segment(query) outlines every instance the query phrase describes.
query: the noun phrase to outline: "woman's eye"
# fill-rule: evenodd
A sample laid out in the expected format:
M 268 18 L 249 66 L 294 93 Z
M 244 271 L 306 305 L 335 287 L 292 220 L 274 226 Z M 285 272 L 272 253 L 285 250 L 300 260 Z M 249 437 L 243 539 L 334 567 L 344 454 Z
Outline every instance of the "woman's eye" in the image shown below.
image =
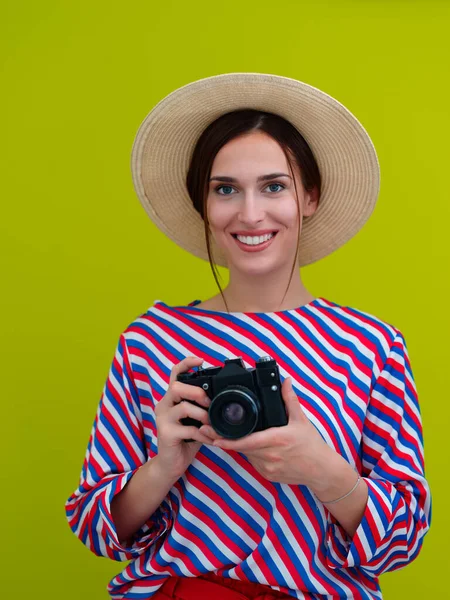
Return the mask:
M 227 185 L 221 185 L 216 188 L 216 192 L 220 195 L 231 195 L 234 189 L 233 186 Z M 276 193 L 286 188 L 285 187 L 284 185 L 279 183 L 271 183 L 266 186 L 266 188 L 272 188 L 269 190 L 273 193 Z M 278 189 L 273 189 L 276 188 Z
M 272 183 L 267 186 L 268 187 L 270 188 L 277 187 L 282 189 L 271 189 L 272 192 L 278 192 L 285 188 L 286 187 L 282 184 L 278 183 Z
M 231 186 L 227 185 L 221 185 L 216 188 L 216 192 L 219 193 L 220 195 L 230 195 L 231 191 L 231 190 L 235 189 Z M 226 191 L 222 194 L 220 194 L 220 193 L 219 190 L 224 190 Z

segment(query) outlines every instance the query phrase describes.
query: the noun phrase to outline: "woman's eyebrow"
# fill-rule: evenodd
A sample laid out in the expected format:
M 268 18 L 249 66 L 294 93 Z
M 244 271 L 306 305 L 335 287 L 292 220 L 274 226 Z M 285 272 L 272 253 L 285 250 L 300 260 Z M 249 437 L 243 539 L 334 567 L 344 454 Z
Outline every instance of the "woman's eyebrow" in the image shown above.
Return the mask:
M 291 176 L 287 174 L 283 173 L 272 173 L 257 177 L 257 181 L 264 181 L 276 178 L 282 177 L 286 177 L 291 178 Z M 235 183 L 239 181 L 235 178 L 227 176 L 222 176 L 218 175 L 218 176 L 211 177 L 209 181 L 213 181 L 215 180 L 230 183 Z

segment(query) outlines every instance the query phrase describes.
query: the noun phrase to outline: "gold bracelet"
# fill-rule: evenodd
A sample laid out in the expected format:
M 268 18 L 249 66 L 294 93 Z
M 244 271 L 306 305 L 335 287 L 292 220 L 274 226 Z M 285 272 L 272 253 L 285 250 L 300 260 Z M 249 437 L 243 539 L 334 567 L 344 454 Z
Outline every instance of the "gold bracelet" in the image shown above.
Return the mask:
M 358 478 L 355 484 L 351 490 L 346 494 L 334 500 L 330 501 L 323 501 L 319 499 L 323 504 L 332 504 L 336 503 L 352 494 L 357 487 L 360 482 L 361 478 L 361 477 L 358 472 Z

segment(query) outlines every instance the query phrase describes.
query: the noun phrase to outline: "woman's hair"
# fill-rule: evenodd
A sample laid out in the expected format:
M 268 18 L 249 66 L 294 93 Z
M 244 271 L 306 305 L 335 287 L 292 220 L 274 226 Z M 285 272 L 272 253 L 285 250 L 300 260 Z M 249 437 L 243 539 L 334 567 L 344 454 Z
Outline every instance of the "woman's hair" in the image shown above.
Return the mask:
M 297 188 L 292 166 L 293 160 L 299 169 L 302 183 L 307 192 L 317 188 L 319 198 L 321 190 L 321 178 L 318 166 L 313 153 L 302 135 L 290 122 L 278 115 L 253 109 L 240 109 L 222 115 L 208 126 L 200 136 L 194 149 L 187 175 L 186 182 L 188 191 L 194 206 L 204 221 L 208 255 L 211 269 L 225 304 L 228 310 L 227 304 L 217 277 L 217 271 L 214 264 L 211 250 L 209 222 L 207 212 L 207 199 L 209 187 L 209 180 L 214 159 L 221 148 L 231 140 L 245 134 L 255 131 L 261 131 L 272 137 L 281 147 L 286 157 L 294 183 L 296 193 L 299 222 L 296 253 L 284 299 L 288 290 L 296 264 L 300 240 L 300 212 Z

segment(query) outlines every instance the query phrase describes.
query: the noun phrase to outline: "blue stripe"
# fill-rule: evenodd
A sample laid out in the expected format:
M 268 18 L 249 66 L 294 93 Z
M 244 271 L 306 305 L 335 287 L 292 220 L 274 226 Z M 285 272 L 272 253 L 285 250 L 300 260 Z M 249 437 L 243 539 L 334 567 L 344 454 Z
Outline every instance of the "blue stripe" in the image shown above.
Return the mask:
M 93 515 L 90 523 L 92 534 L 91 538 L 92 540 L 94 550 L 96 554 L 101 556 L 102 554 L 99 543 L 99 535 L 96 529 L 97 525 L 102 521 L 97 499 L 95 503 L 94 507 L 91 508 L 92 511 L 94 508 L 94 515 Z
M 171 530 L 168 540 L 171 546 L 183 556 L 187 557 L 197 570 L 199 572 L 204 572 L 205 568 L 202 564 L 200 560 L 192 549 L 192 546 L 195 542 L 187 540 L 190 547 L 175 539 L 172 531 Z M 173 500 L 177 505 L 177 520 L 186 530 L 191 531 L 188 520 L 180 514 L 180 506 L 178 498 L 174 495 L 172 495 Z M 201 534 L 201 538 L 204 542 L 206 536 L 196 527 L 191 524 L 191 528 Z M 174 568 L 179 576 L 183 575 L 181 571 L 177 569 L 175 563 L 170 563 L 170 566 Z M 209 543 L 205 542 L 206 547 L 210 549 Z M 183 532 L 178 532 L 178 535 L 183 536 Z
M 243 322 L 239 322 L 239 326 L 247 333 L 252 333 L 262 343 L 269 348 L 269 352 L 273 357 L 282 356 L 284 361 L 289 365 L 290 370 L 294 371 L 298 369 L 298 361 L 291 360 L 281 349 L 274 339 L 267 336 L 257 329 Z M 218 338 L 218 344 L 222 343 L 222 340 L 226 340 L 243 354 L 249 354 L 254 361 L 259 358 L 258 354 L 253 352 L 244 344 L 240 344 L 238 340 L 217 329 L 212 327 L 205 323 L 201 325 L 213 336 Z M 314 409 L 319 413 L 321 421 L 327 423 L 327 427 L 331 430 L 339 446 L 340 453 L 345 456 L 347 452 L 341 438 L 340 433 L 329 417 L 328 411 L 313 400 Z M 328 402 L 336 407 L 336 412 L 342 414 L 341 408 L 334 399 L 323 384 L 308 376 L 303 371 L 301 380 L 308 383 L 310 387 L 318 391 L 319 397 L 324 396 Z M 178 336 L 183 336 L 186 341 L 201 348 L 201 343 L 194 338 L 192 338 L 184 331 L 170 323 L 171 330 L 177 332 Z M 218 353 L 205 346 L 205 350 L 209 356 L 213 356 L 220 361 L 230 357 L 229 356 Z M 357 443 L 355 436 L 350 427 L 346 426 L 346 433 L 353 443 Z M 327 379 L 325 371 L 319 365 L 315 363 L 316 369 L 321 372 L 325 379 Z M 187 321 L 194 321 L 193 317 L 186 316 Z M 291 341 L 293 345 L 297 344 L 295 340 L 291 335 Z M 362 414 L 360 410 L 354 411 L 359 413 L 362 419 Z M 304 347 L 300 352 L 305 353 Z M 345 398 L 344 388 L 342 388 L 343 393 Z M 159 338 L 155 333 L 154 337 Z M 157 320 L 163 322 L 161 318 Z M 162 389 L 159 393 L 163 393 Z M 301 397 L 301 393 L 297 394 Z M 313 356 L 311 359 L 314 362 Z
M 413 471 L 417 470 L 416 464 L 410 456 L 406 459 L 401 457 L 399 453 L 393 453 L 393 451 L 387 453 L 391 461 L 396 464 L 410 469 Z M 390 439 L 386 440 L 383 437 L 372 430 L 365 427 L 363 431 L 365 441 L 370 440 L 376 444 L 380 445 L 383 448 L 390 443 Z M 399 430 L 398 435 L 398 441 L 404 445 L 405 450 L 409 449 L 417 461 L 418 457 L 415 446 L 403 436 L 402 430 Z M 392 479 L 385 470 L 386 479 Z M 418 460 L 418 461 L 420 465 L 420 460 Z
M 183 481 L 183 488 L 185 489 L 186 499 L 189 501 L 202 511 L 202 513 L 211 518 L 220 529 L 227 537 L 231 541 L 238 547 L 242 548 L 249 554 L 253 549 L 245 543 L 241 537 L 234 532 L 210 506 L 186 490 L 186 487 Z M 196 468 L 191 466 L 190 470 L 194 476 L 212 490 L 215 485 L 211 479 L 204 477 L 203 473 Z M 224 500 L 229 507 L 233 504 L 228 497 Z M 243 518 L 246 522 L 249 522 L 249 515 L 245 514 Z M 239 514 L 238 510 L 233 512 Z
M 345 315 L 340 312 L 339 308 L 336 304 L 335 306 L 338 310 L 331 309 L 336 319 L 337 319 L 345 323 L 350 327 L 362 334 L 364 338 L 376 346 L 377 351 L 381 356 L 386 354 L 377 336 L 371 333 L 368 329 L 366 324 L 359 325 L 357 321 L 352 319 L 352 315 L 368 322 L 368 325 L 370 325 L 376 330 L 381 330 L 380 336 L 393 340 L 397 334 L 397 330 L 393 327 L 377 318 L 369 314 L 354 308 L 348 307 L 342 307 L 348 311 L 348 315 Z M 384 332 L 384 337 L 381 332 Z
M 131 412 L 133 412 L 126 394 L 124 382 L 128 382 L 128 389 L 131 393 L 132 397 L 137 405 L 140 406 L 140 399 L 136 392 L 134 383 L 127 372 L 124 370 L 119 371 L 113 363 L 110 369 L 110 373 L 104 393 L 121 417 L 126 426 L 129 420 L 129 416 L 125 413 L 120 405 L 113 396 L 110 390 L 114 389 L 113 384 L 110 380 L 112 374 L 119 384 L 125 398 L 124 402 Z M 129 433 L 133 435 L 131 428 Z
M 224 460 L 220 456 L 219 451 L 214 452 L 204 445 L 199 452 L 204 454 L 220 468 L 231 477 L 236 484 L 247 492 L 256 502 L 260 504 L 261 508 L 270 515 L 272 510 L 270 502 L 255 488 L 247 483 L 245 479 Z M 263 536 L 265 531 L 257 521 L 229 496 L 226 499 L 227 504 L 244 520 L 251 525 L 252 528 L 259 537 Z M 209 487 L 216 493 L 222 497 L 224 496 L 224 490 L 212 479 L 205 476 L 200 470 L 195 469 L 194 473 L 202 482 Z M 234 494 L 239 495 L 238 491 L 233 489 Z M 224 485 L 229 486 L 224 480 Z M 191 465 L 189 469 L 195 468 Z M 262 514 L 260 518 L 264 519 Z
M 352 340 L 346 337 L 348 334 L 345 330 L 339 333 L 334 329 L 324 320 L 324 315 L 320 312 L 315 313 L 311 313 L 312 318 L 318 322 L 319 328 L 326 332 L 331 339 L 335 340 L 348 351 L 349 356 L 355 356 L 360 363 L 366 367 L 371 372 L 373 368 L 373 364 L 371 360 L 361 352 L 359 346 Z M 355 322 L 339 315 L 334 311 L 325 306 L 324 310 L 330 314 L 327 315 L 338 328 L 339 326 L 339 321 L 345 324 L 354 336 L 358 338 L 363 332 L 365 337 L 366 331 L 360 327 L 356 326 Z M 369 344 L 364 346 L 366 350 L 369 349 Z
M 204 503 L 200 501 L 188 491 L 184 481 L 180 480 L 180 484 L 184 491 L 184 498 L 191 503 L 197 508 L 203 508 L 205 513 L 209 515 L 229 538 L 233 542 L 238 546 L 244 547 L 248 553 L 252 550 L 230 530 L 220 518 L 210 509 Z M 195 524 L 189 521 L 187 517 L 182 516 L 178 514 L 177 519 L 185 526 L 187 530 L 191 532 L 205 544 L 206 548 L 210 549 L 212 553 L 219 557 L 223 564 L 227 564 L 231 559 L 222 553 L 218 545 L 211 546 L 214 544 L 213 540 Z M 213 529 L 213 534 L 215 537 L 216 534 Z
M 220 362 L 230 357 L 222 353 L 215 351 L 208 343 L 208 336 L 205 336 L 205 330 L 214 336 L 218 337 L 221 342 L 225 342 L 246 354 L 248 349 L 245 343 L 239 343 L 235 337 L 223 331 L 219 331 L 207 323 L 202 323 L 200 327 L 201 333 L 195 332 L 198 337 L 193 337 L 184 329 L 155 315 L 152 315 L 152 320 L 167 329 L 168 328 L 188 343 L 197 347 L 196 355 L 202 357 L 203 352 L 207 355 L 212 357 L 216 360 Z M 167 341 L 161 338 L 156 331 L 151 330 L 151 335 L 163 346 L 167 345 Z M 185 317 L 188 322 L 194 323 L 195 319 L 186 315 Z M 177 353 L 181 360 L 185 357 L 181 353 Z M 170 349 L 177 355 L 176 349 L 172 348 Z
M 123 432 L 136 453 L 145 455 L 145 450 L 143 446 L 141 438 L 137 436 L 131 427 L 130 418 L 130 413 L 136 416 L 130 406 L 130 412 L 129 414 L 125 413 L 112 395 L 108 390 L 104 395 L 121 418 L 122 422 L 119 424 L 112 413 L 112 417 L 118 428 Z M 103 419 L 101 414 L 99 420 L 113 436 L 119 447 L 123 448 L 123 452 L 127 458 L 129 463 L 132 464 L 136 462 L 131 457 L 128 450 L 124 447 L 122 442 L 114 430 L 105 417 Z M 128 400 L 124 401 L 128 406 Z
M 347 582 L 353 593 L 369 600 L 382 597 L 378 592 L 367 593 L 363 588 L 364 582 L 377 588 L 377 575 L 384 571 L 391 543 L 382 552 L 368 524 L 368 514 L 379 519 L 385 543 L 392 531 L 392 541 L 401 545 L 389 559 L 390 564 L 398 557 L 397 569 L 416 557 L 422 545 L 423 532 L 431 521 L 431 511 L 425 515 L 420 506 L 406 514 L 399 514 L 406 500 L 398 490 L 386 490 L 379 478 L 394 483 L 407 479 L 406 469 L 422 478 L 423 470 L 418 444 L 423 444 L 423 434 L 406 410 L 420 412 L 403 336 L 393 327 L 361 311 L 345 307 L 347 314 L 339 314 L 340 305 L 319 299 L 297 311 L 284 311 L 281 328 L 271 314 L 258 313 L 258 323 L 239 316 L 222 314 L 219 324 L 215 311 L 187 311 L 163 304 L 139 316 L 121 336 L 100 401 L 97 425 L 116 442 L 128 465 L 135 467 L 130 455 L 117 436 L 118 423 L 107 421 L 100 410 L 110 404 L 117 413 L 121 428 L 136 450 L 148 448 L 153 456 L 157 453 L 157 440 L 151 436 L 148 425 L 155 426 L 152 410 L 156 399 L 165 395 L 172 366 L 167 354 L 176 362 L 185 358 L 184 346 L 191 353 L 219 364 L 231 356 L 246 356 L 251 368 L 259 353 L 269 354 L 294 374 L 296 392 L 307 408 L 313 408 L 321 435 L 329 434 L 338 453 L 345 455 L 346 437 L 352 452 L 360 452 L 365 471 L 375 485 L 370 487 L 371 501 L 361 525 L 367 540 L 366 550 L 369 558 L 383 561 L 376 569 L 370 569 L 371 561 L 362 564 L 354 543 L 341 543 L 332 527 L 330 531 L 339 558 L 334 559 L 326 544 L 327 523 L 307 487 L 299 486 L 311 510 L 313 531 L 307 531 L 303 510 L 296 512 L 297 500 L 285 485 L 260 480 L 245 455 L 241 453 L 242 466 L 233 462 L 233 454 L 203 445 L 187 471 L 193 480 L 179 479 L 179 489 L 172 488 L 167 495 L 167 508 L 188 539 L 184 542 L 175 541 L 173 528 L 161 535 L 167 514 L 157 511 L 147 522 L 152 529 L 144 534 L 142 526 L 137 534 L 146 547 L 127 551 L 111 550 L 111 556 L 120 561 L 129 556 L 140 558 L 126 567 L 129 578 L 147 582 L 152 586 L 164 581 L 160 575 L 148 573 L 150 559 L 156 568 L 169 569 L 183 577 L 182 569 L 193 570 L 194 575 L 207 572 L 202 552 L 210 553 L 224 577 L 239 568 L 249 581 L 259 582 L 259 571 L 249 563 L 256 556 L 278 586 L 289 588 L 281 572 L 284 568 L 282 551 L 289 555 L 289 566 L 305 583 L 312 598 L 321 597 L 314 580 L 324 583 L 333 597 L 344 597 Z M 88 524 L 91 531 L 105 519 L 110 528 L 115 527 L 111 517 L 99 511 L 98 502 L 88 511 L 85 502 L 109 485 L 107 503 L 113 499 L 119 479 L 107 482 L 93 471 L 92 462 L 94 458 L 114 473 L 114 454 L 110 457 L 98 438 L 98 429 L 93 426 L 87 452 L 87 466 L 83 463 L 78 491 L 80 498 L 68 497 L 75 506 L 66 510 L 69 520 L 80 510 L 78 526 Z M 229 520 L 216 511 L 213 494 L 225 499 L 227 516 L 246 523 L 250 541 L 242 542 Z M 111 594 L 143 599 L 154 594 L 141 590 L 126 592 L 134 583 L 116 575 Z M 135 403 L 146 410 L 145 445 L 129 426 Z M 215 526 L 220 530 L 224 543 L 240 549 L 247 558 L 237 565 L 231 565 L 214 534 Z M 181 510 L 184 499 L 214 524 L 210 540 L 200 521 L 196 522 Z M 396 379 L 404 389 L 389 391 L 377 378 L 379 365 L 384 365 L 383 377 Z M 128 395 L 122 406 L 115 402 L 111 386 L 113 377 Z M 378 445 L 387 465 L 382 469 L 374 452 L 373 466 L 365 444 Z M 334 569 L 326 566 L 347 557 L 348 550 L 358 567 Z M 389 431 L 387 440 L 369 429 L 367 418 L 372 418 Z M 292 519 L 292 525 L 286 529 L 276 507 L 281 506 Z M 411 476 L 411 488 L 418 502 L 423 503 L 417 479 Z M 408 518 L 414 519 L 416 529 L 408 539 L 403 530 Z M 393 418 L 385 413 L 388 403 L 405 414 Z M 95 532 L 92 551 L 101 557 L 99 536 Z M 405 558 L 415 532 L 417 536 L 417 549 Z M 214 475 L 203 468 L 201 462 L 207 460 L 213 465 Z M 199 481 L 209 496 L 197 499 Z M 392 518 L 384 516 L 383 499 L 392 512 Z M 378 393 L 380 407 L 375 408 L 370 396 Z M 180 349 L 171 347 L 171 336 L 180 340 Z M 391 468 L 399 470 L 398 479 L 385 471 Z M 160 557 L 163 544 L 168 553 L 167 562 Z M 250 337 L 261 350 L 249 350 Z M 408 439 L 405 427 L 417 433 L 413 439 Z M 161 373 L 162 381 L 153 377 L 153 367 Z M 111 549 L 112 537 L 106 533 L 105 544 Z M 152 343 L 163 352 L 161 357 L 150 348 Z M 181 568 L 174 563 L 170 553 L 178 556 Z M 348 399 L 348 386 L 354 391 L 355 399 Z M 275 548 L 267 547 L 269 531 Z M 399 443 L 407 454 L 402 458 L 398 451 Z M 248 495 L 256 509 L 242 500 Z M 78 536 L 86 544 L 88 532 Z M 408 376 L 413 389 L 405 389 Z M 295 354 L 294 359 L 285 346 L 290 346 Z M 365 374 L 360 379 L 357 363 Z M 146 576 L 137 572 L 140 563 Z M 219 349 L 213 348 L 210 340 L 215 340 Z M 336 415 L 337 424 L 333 424 L 331 415 Z M 354 424 L 362 431 L 353 433 Z M 385 364 L 389 356 L 394 365 Z M 230 486 L 222 477 L 230 477 Z M 136 379 L 141 378 L 144 390 Z
M 346 355 L 350 362 L 348 362 L 338 356 L 343 353 L 338 348 L 330 352 L 326 346 L 319 338 L 315 337 L 306 325 L 300 318 L 288 315 L 287 321 L 295 328 L 303 333 L 303 337 L 308 341 L 312 348 L 317 348 L 319 353 L 331 360 L 332 364 L 341 368 L 344 372 L 344 378 L 347 374 L 351 364 L 356 361 L 350 352 Z M 358 389 L 362 395 L 367 395 L 367 385 L 363 385 L 361 381 L 356 377 L 352 379 L 353 386 Z M 336 384 L 346 391 L 344 384 L 332 376 L 330 380 L 334 382 L 336 379 Z M 299 341 L 292 337 L 292 343 L 296 347 Z M 338 345 L 342 347 L 341 339 L 338 340 Z M 331 371 L 330 373 L 325 372 L 326 375 L 331 375 Z M 355 410 L 360 410 L 356 405 Z M 363 416 L 362 410 L 360 415 Z M 318 328 L 320 331 L 321 327 Z
M 272 518 L 271 523 L 273 530 L 283 542 L 282 544 L 295 568 L 300 574 L 303 581 L 307 582 L 308 586 L 314 586 L 309 574 L 309 566 L 307 571 L 304 564 L 298 558 L 297 551 L 294 549 L 289 541 L 289 534 L 293 534 L 300 546 L 299 539 L 301 539 L 305 542 L 312 557 L 314 565 L 317 565 L 315 544 L 308 530 L 305 526 L 301 517 L 297 514 L 294 506 L 288 495 L 286 494 L 282 485 L 276 484 L 280 500 L 287 510 L 295 524 L 297 532 L 288 529 L 287 532 Z M 324 580 L 329 584 L 335 585 L 344 598 L 344 590 L 339 586 L 337 581 L 329 576 L 326 572 L 322 573 L 319 569 L 315 569 L 314 573 L 319 580 Z M 316 505 L 312 498 L 310 493 L 306 486 L 299 486 L 303 493 L 312 511 L 314 512 Z M 322 532 L 326 533 L 322 526 Z M 280 515 L 281 519 L 285 519 Z
M 130 453 L 116 432 L 112 425 L 104 415 L 100 415 L 99 421 L 102 425 L 104 429 L 108 431 L 112 438 L 120 449 L 131 468 L 133 468 L 133 466 L 137 466 L 135 459 L 131 457 Z M 134 443 L 137 444 L 136 439 L 133 433 L 132 433 L 127 426 L 126 430 L 130 433 L 125 435 L 130 439 L 130 444 Z M 104 457 L 107 463 L 110 464 L 110 460 L 106 452 Z M 117 460 L 120 464 L 121 460 L 118 455 Z M 141 443 L 139 439 L 139 446 Z M 144 451 L 140 448 L 142 453 Z M 115 418 L 112 416 L 113 420 Z M 125 423 L 126 426 L 126 420 Z

